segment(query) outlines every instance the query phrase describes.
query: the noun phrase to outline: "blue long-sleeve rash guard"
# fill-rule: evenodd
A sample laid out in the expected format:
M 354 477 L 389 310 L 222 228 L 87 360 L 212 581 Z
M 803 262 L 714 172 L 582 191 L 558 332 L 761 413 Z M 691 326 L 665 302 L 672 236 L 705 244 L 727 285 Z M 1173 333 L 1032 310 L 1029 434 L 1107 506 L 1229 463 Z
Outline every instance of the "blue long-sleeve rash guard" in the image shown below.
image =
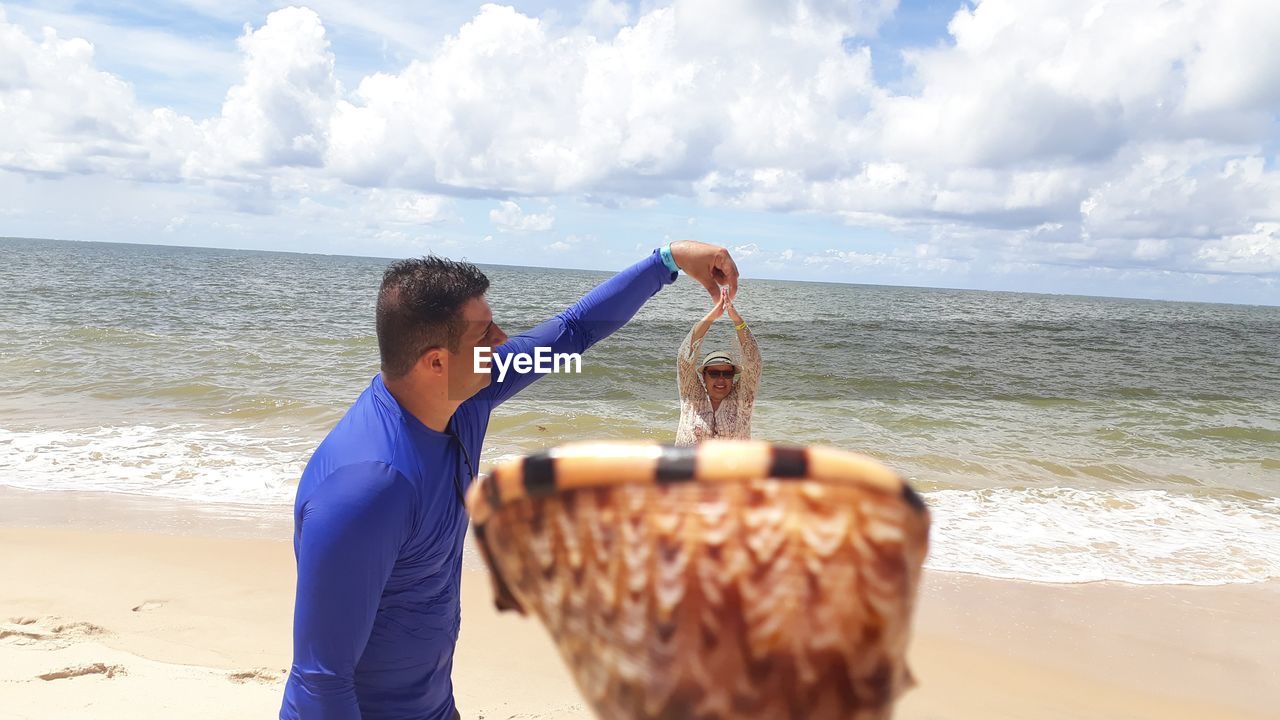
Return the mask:
M 492 409 L 537 379 L 536 373 L 516 373 L 513 364 L 500 384 L 494 362 L 493 383 L 458 407 L 445 433 L 432 431 L 399 405 L 378 375 L 319 446 L 301 477 L 294 509 L 297 574 L 294 626 L 294 657 L 281 708 L 281 720 L 380 719 L 448 720 L 455 714 L 450 670 L 460 623 L 461 556 L 468 518 L 458 496 L 458 485 L 465 491 L 472 478 L 471 460 L 478 460 Z M 626 323 L 649 297 L 676 278 L 657 252 L 605 282 L 562 313 L 494 350 L 494 356 L 533 352 L 536 347 L 579 354 Z

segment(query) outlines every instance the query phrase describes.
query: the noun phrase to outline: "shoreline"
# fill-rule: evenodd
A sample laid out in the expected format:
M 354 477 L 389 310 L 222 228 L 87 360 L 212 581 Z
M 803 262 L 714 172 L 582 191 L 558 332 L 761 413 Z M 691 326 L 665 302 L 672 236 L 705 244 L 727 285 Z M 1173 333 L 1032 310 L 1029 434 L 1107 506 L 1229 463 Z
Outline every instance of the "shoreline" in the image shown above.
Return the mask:
M 290 657 L 294 575 L 289 508 L 203 507 L 163 499 L 88 493 L 32 492 L 0 487 L 0 577 L 0 680 L 6 687 L 6 704 L 17 717 L 115 718 L 178 715 L 193 717 L 274 717 Z M 1068 717 L 1192 718 L 1262 718 L 1280 706 L 1280 629 L 1267 620 L 1280 605 L 1280 582 L 1211 586 L 1140 586 L 1105 582 L 1057 585 L 926 570 L 909 658 L 919 684 L 899 701 L 897 718 L 1045 718 Z M 463 623 L 455 664 L 455 693 L 464 718 L 591 718 L 544 628 L 536 620 L 494 611 L 486 573 L 468 568 L 463 578 Z

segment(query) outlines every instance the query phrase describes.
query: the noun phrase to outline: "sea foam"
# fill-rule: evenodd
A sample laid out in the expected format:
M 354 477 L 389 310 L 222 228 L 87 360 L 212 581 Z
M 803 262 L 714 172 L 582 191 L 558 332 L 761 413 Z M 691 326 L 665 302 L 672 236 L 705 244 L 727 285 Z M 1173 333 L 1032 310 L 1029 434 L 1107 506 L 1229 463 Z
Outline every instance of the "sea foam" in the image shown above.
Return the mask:
M 1219 584 L 1257 582 L 1280 577 L 1280 499 L 1228 494 L 1209 495 L 1145 489 L 1000 488 L 924 492 L 934 518 L 927 568 L 1046 583 L 1113 581 L 1138 584 Z M 69 430 L 0 431 L 0 484 L 31 490 L 71 490 L 128 493 L 194 501 L 286 506 L 292 502 L 298 479 L 317 441 L 307 433 L 268 435 L 253 427 L 230 427 L 215 430 L 206 425 L 138 425 Z M 488 447 L 486 465 L 516 456 L 507 448 Z
M 298 477 L 315 445 L 315 440 L 284 436 L 269 437 L 245 428 L 214 429 L 195 425 L 150 426 L 136 425 L 70 430 L 9 431 L 0 427 L 0 484 L 31 490 L 70 490 L 127 493 L 196 501 L 260 504 L 292 503 Z
M 924 493 L 935 521 L 927 567 L 939 570 L 974 573 L 987 576 L 1054 583 L 1078 583 L 1110 580 L 1135 584 L 1183 584 L 1206 585 L 1262 581 L 1280 576 L 1280 500 L 1273 498 L 1257 500 L 1236 496 L 1210 496 L 1174 493 L 1161 490 L 1084 490 L 1065 488 L 949 490 Z

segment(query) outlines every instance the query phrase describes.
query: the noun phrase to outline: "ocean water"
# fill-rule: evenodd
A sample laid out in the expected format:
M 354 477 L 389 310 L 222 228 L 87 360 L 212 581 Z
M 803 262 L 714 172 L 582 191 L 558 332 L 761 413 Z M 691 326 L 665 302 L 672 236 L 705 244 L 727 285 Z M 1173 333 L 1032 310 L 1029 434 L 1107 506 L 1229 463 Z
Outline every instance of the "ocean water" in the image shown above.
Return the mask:
M 1280 308 L 753 280 L 744 280 L 737 303 L 760 343 L 765 368 L 753 426 L 756 438 L 791 443 L 823 443 L 872 454 L 910 478 L 931 506 L 935 521 L 929 568 L 1064 584 L 1104 580 L 1152 584 L 1222 584 L 1280 578 Z M 372 303 L 386 260 L 207 249 L 0 239 L 0 484 L 39 491 L 90 490 L 258 506 L 287 515 L 299 474 L 314 447 L 378 370 Z M 677 416 L 674 350 L 710 302 L 701 288 L 684 278 L 649 302 L 634 321 L 585 355 L 582 375 L 550 375 L 495 413 L 484 452 L 486 462 L 571 440 L 613 438 L 673 439 Z M 511 335 L 546 319 L 608 276 L 604 273 L 486 266 L 495 318 Z M 732 346 L 731 328 L 718 322 L 704 347 Z

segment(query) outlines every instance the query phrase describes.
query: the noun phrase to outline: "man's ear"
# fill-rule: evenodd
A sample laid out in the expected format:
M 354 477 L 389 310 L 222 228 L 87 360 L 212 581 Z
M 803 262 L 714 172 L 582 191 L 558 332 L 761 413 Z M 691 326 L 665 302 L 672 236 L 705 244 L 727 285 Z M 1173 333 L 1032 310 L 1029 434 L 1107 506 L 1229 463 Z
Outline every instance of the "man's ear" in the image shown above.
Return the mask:
M 418 363 L 420 368 L 430 376 L 438 376 L 446 374 L 448 369 L 447 360 L 447 351 L 443 348 L 436 347 L 428 350 L 421 356 Z

